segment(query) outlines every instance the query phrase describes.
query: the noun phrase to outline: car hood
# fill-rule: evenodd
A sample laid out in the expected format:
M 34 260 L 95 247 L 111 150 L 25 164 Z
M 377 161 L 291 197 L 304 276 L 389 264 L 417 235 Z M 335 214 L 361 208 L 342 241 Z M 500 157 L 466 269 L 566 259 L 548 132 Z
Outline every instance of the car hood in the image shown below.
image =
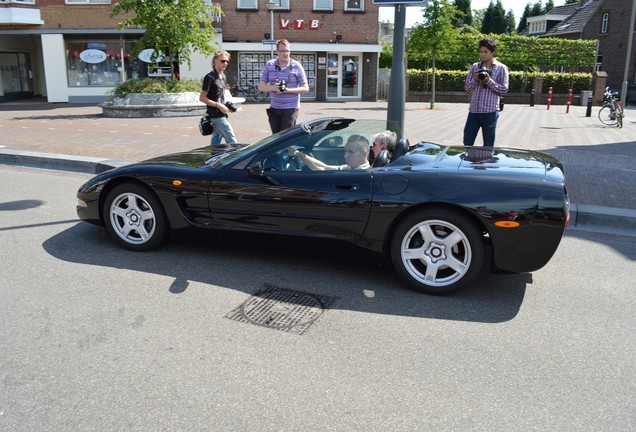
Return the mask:
M 244 147 L 242 144 L 231 144 L 233 145 L 220 146 L 216 147 L 210 146 L 195 149 L 188 151 L 170 154 L 153 158 L 140 162 L 134 165 L 156 165 L 197 168 L 210 163 L 215 160 L 222 158 L 226 155 Z

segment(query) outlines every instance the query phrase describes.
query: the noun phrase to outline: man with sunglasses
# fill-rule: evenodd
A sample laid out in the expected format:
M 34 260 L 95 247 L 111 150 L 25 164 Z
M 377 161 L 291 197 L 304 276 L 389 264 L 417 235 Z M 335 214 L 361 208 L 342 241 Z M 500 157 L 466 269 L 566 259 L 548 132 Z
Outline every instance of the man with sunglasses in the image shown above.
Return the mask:
M 230 110 L 226 105 L 225 95 L 226 83 L 225 71 L 230 61 L 230 53 L 221 50 L 215 52 L 212 61 L 212 71 L 203 78 L 203 88 L 200 94 L 199 100 L 207 105 L 207 113 L 211 119 L 211 123 L 214 129 L 211 138 L 211 146 L 221 145 L 222 138 L 228 144 L 236 143 L 237 139 L 228 119 L 228 114 Z
M 300 62 L 291 59 L 290 50 L 290 42 L 284 38 L 277 42 L 277 58 L 267 62 L 263 69 L 258 87 L 260 91 L 270 92 L 271 96 L 270 107 L 267 111 L 270 127 L 273 134 L 295 125 L 300 105 L 300 94 L 309 92 L 309 87 L 305 71 Z

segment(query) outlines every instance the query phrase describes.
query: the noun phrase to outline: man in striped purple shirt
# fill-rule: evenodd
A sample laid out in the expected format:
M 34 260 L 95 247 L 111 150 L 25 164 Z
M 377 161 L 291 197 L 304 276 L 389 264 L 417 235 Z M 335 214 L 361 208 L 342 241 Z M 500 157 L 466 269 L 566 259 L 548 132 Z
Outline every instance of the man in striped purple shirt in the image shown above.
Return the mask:
M 300 105 L 300 94 L 309 92 L 309 87 L 305 71 L 301 63 L 291 58 L 290 42 L 284 38 L 277 42 L 277 58 L 267 62 L 263 69 L 258 87 L 260 91 L 270 92 L 271 96 L 270 107 L 267 111 L 270 127 L 273 134 L 295 125 Z
M 507 66 L 495 59 L 496 41 L 491 37 L 485 37 L 479 41 L 479 48 L 481 61 L 473 64 L 465 81 L 465 91 L 471 95 L 468 117 L 464 129 L 464 146 L 473 146 L 480 127 L 485 147 L 493 147 L 495 139 L 497 122 L 502 98 L 508 91 L 509 75 Z

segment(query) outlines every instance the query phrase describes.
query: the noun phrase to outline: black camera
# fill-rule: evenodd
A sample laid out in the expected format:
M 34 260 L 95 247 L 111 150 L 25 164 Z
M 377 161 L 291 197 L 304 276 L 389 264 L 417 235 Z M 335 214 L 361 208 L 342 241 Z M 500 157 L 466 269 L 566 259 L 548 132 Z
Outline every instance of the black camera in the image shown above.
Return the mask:
M 225 105 L 231 112 L 235 112 L 239 109 L 230 101 L 226 101 L 225 104 Z
M 279 91 L 284 92 L 287 90 L 287 84 L 285 80 L 282 80 L 278 82 Z
M 479 80 L 483 80 L 490 75 L 490 70 L 484 67 L 480 67 L 480 68 L 476 70 L 476 72 L 478 75 Z

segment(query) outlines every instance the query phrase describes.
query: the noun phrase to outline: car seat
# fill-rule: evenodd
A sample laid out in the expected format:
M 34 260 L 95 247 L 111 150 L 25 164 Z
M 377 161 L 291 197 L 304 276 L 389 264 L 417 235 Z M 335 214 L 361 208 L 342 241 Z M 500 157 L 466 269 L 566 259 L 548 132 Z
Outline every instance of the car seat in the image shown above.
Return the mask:
M 390 161 L 392 162 L 396 160 L 408 152 L 410 145 L 410 141 L 406 138 L 401 138 L 396 144 L 395 148 L 392 153 L 391 156 Z

